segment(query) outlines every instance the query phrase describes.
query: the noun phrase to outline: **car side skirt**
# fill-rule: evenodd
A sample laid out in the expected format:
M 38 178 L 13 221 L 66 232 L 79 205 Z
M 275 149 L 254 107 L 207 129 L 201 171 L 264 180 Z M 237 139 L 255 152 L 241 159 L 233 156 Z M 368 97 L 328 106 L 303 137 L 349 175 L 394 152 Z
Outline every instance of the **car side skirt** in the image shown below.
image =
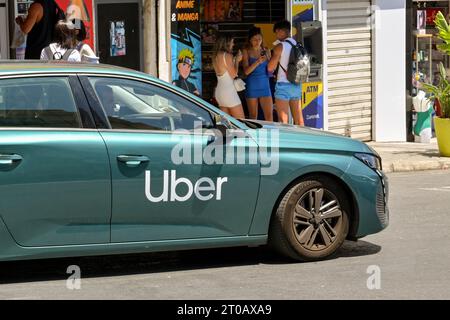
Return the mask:
M 212 248 L 231 247 L 237 247 L 242 246 L 255 247 L 267 244 L 267 235 L 229 237 L 209 238 L 178 240 L 149 241 L 145 242 L 132 242 L 80 245 L 55 246 L 37 247 L 24 247 L 19 245 L 14 241 L 2 220 L 0 218 L 0 261 L 26 260 L 37 259 L 88 256 L 121 254 L 140 253 L 158 252 L 165 251 L 175 251 Z

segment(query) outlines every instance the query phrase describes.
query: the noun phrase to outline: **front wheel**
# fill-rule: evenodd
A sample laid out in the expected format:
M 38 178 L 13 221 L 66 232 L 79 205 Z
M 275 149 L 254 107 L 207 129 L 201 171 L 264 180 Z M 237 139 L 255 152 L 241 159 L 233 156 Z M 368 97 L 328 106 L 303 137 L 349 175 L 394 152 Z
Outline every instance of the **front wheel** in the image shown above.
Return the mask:
M 326 177 L 316 176 L 300 182 L 287 191 L 272 218 L 269 233 L 269 245 L 281 254 L 300 261 L 311 261 L 323 259 L 333 255 L 346 239 L 349 228 L 348 214 L 350 209 L 346 194 L 334 180 Z

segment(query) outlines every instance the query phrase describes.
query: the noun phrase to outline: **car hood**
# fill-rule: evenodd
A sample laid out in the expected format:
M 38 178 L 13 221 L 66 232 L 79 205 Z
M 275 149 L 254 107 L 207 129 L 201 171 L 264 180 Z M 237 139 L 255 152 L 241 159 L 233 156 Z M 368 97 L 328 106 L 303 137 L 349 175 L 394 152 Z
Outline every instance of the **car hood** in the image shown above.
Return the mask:
M 270 137 L 270 145 L 279 140 L 279 149 L 284 148 L 306 150 L 313 150 L 337 153 L 354 153 L 356 152 L 376 154 L 374 150 L 364 143 L 341 135 L 317 129 L 302 127 L 286 124 L 252 120 L 251 122 L 263 127 L 256 129 L 250 129 L 249 133 L 257 140 L 260 145 L 264 143 L 264 137 Z M 278 140 L 276 137 L 274 132 L 278 132 Z

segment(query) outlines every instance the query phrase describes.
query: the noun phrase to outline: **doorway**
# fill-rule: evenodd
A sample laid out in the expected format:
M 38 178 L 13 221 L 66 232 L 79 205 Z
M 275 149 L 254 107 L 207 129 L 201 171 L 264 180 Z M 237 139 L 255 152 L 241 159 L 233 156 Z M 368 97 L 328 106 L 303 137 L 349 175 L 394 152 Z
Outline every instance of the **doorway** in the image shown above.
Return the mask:
M 102 63 L 114 65 L 129 68 L 140 71 L 143 65 L 142 60 L 143 54 L 142 45 L 141 6 L 139 2 L 135 1 L 123 1 L 108 0 L 104 1 L 97 1 L 96 9 L 97 15 L 97 45 L 99 57 Z
M 7 59 L 9 58 L 8 49 L 9 51 L 8 40 L 8 24 L 7 13 L 6 0 L 0 0 L 0 59 Z

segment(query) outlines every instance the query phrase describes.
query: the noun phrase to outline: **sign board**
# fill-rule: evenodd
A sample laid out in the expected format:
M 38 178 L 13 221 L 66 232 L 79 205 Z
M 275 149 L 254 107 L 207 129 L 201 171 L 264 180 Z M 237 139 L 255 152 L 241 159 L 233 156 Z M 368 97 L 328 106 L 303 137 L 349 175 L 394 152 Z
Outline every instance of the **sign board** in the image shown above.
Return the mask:
M 202 87 L 202 81 L 201 64 L 202 60 L 201 53 L 200 20 L 200 0 L 172 0 L 171 7 L 171 50 L 172 72 L 172 83 L 178 86 L 193 94 L 201 95 Z

